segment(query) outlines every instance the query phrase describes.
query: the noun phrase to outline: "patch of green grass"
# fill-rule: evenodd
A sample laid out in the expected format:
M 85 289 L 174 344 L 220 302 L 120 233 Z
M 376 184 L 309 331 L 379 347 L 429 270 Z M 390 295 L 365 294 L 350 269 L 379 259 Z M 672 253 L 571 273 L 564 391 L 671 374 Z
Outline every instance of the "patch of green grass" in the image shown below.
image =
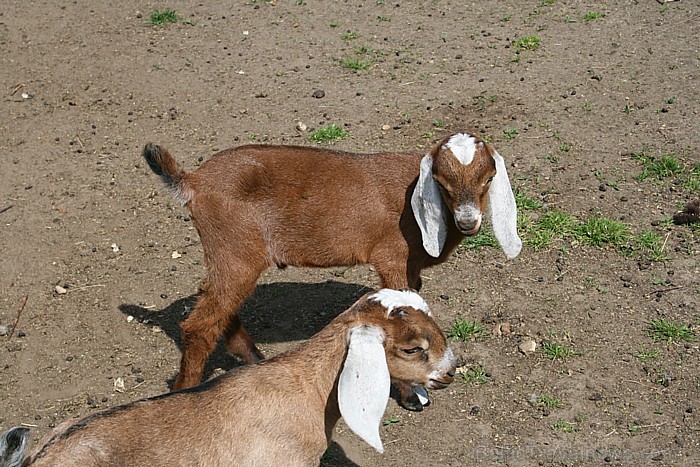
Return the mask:
M 566 153 L 570 152 L 572 149 L 572 145 L 569 143 L 564 142 L 562 143 L 561 143 L 559 147 L 558 146 L 559 151 Z
M 700 193 L 700 163 L 693 166 L 689 172 L 687 179 L 682 182 L 683 188 L 688 191 L 696 194 Z
M 393 424 L 399 423 L 401 420 L 401 418 L 396 416 L 393 416 L 386 419 L 382 422 L 383 426 L 387 426 Z
M 320 144 L 324 144 L 331 143 L 344 138 L 350 134 L 342 128 L 334 124 L 330 124 L 325 127 L 319 128 L 312 132 L 309 136 L 309 140 L 315 143 Z
M 659 159 L 653 159 L 645 168 L 643 173 L 640 177 L 641 180 L 650 176 L 655 176 L 660 179 L 683 173 L 684 169 L 681 163 L 673 156 L 662 155 Z
M 489 336 L 484 326 L 476 321 L 468 320 L 457 320 L 452 326 L 448 335 L 449 338 L 457 338 L 465 342 L 474 339 L 474 340 L 488 338 Z
M 340 65 L 346 68 L 357 71 L 365 70 L 371 67 L 372 63 L 370 61 L 358 59 L 342 59 L 338 61 Z
M 557 431 L 562 431 L 566 433 L 569 433 L 573 432 L 575 428 L 575 424 L 570 422 L 567 422 L 563 420 L 558 420 L 558 421 L 551 425 L 551 429 Z
M 626 246 L 631 236 L 629 227 L 620 221 L 606 218 L 601 215 L 597 215 L 586 220 L 574 228 L 573 232 L 577 239 L 583 243 L 598 247 L 602 247 L 608 244 L 621 248 Z
M 505 128 L 504 127 L 503 132 L 507 140 L 511 140 L 515 138 L 519 133 L 518 129 L 516 128 Z
M 356 39 L 359 37 L 358 34 L 349 30 L 347 31 L 341 35 L 341 39 L 345 41 L 348 41 Z
M 548 396 L 542 396 L 538 398 L 537 403 L 542 406 L 550 408 L 559 408 L 563 407 L 563 403 L 560 399 Z
M 580 355 L 580 352 L 575 351 L 558 343 L 544 342 L 542 345 L 542 352 L 549 358 L 553 360 L 564 360 L 570 357 Z
M 560 157 L 552 154 L 546 154 L 542 157 L 548 161 L 553 164 L 557 164 L 560 160 Z
M 163 9 L 165 10 L 155 10 L 150 13 L 147 23 L 157 27 L 162 27 L 169 23 L 177 23 L 180 19 L 175 10 L 168 8 Z
M 660 354 L 660 350 L 658 349 L 654 349 L 650 350 L 643 350 L 634 355 L 637 358 L 641 360 L 650 360 L 656 358 Z
M 542 203 L 532 198 L 528 197 L 526 193 L 518 189 L 514 189 L 514 195 L 515 199 L 518 210 L 536 210 L 542 207 Z
M 665 239 L 653 231 L 646 231 L 635 237 L 636 245 L 644 252 L 649 260 L 653 262 L 659 262 L 669 260 L 669 256 L 665 252 Z
M 585 21 L 592 21 L 604 18 L 606 15 L 606 13 L 600 12 L 588 12 L 581 18 Z
M 464 383 L 468 383 L 476 385 L 481 385 L 486 384 L 489 380 L 490 374 L 481 366 L 474 368 L 470 368 L 462 373 L 462 380 Z
M 530 36 L 525 36 L 514 41 L 512 44 L 517 54 L 524 50 L 533 51 L 537 50 L 541 46 L 541 41 L 539 37 L 535 35 L 528 35 Z
M 445 124 L 444 121 L 435 119 L 431 122 L 434 127 L 439 128 L 445 128 Z
M 491 231 L 486 229 L 481 229 L 477 235 L 473 236 L 468 236 L 463 239 L 461 243 L 460 247 L 469 250 L 476 250 L 483 247 L 498 247 L 498 243 L 495 237 Z
M 682 324 L 676 323 L 672 321 L 663 319 L 652 320 L 649 324 L 646 330 L 647 332 L 654 340 L 670 342 L 674 340 L 695 341 L 696 339 L 694 331 L 687 326 Z
M 550 245 L 555 238 L 559 238 L 564 239 L 570 235 L 579 222 L 574 217 L 560 211 L 552 210 L 544 213 L 532 224 L 524 229 L 526 234 L 523 240 L 537 251 Z

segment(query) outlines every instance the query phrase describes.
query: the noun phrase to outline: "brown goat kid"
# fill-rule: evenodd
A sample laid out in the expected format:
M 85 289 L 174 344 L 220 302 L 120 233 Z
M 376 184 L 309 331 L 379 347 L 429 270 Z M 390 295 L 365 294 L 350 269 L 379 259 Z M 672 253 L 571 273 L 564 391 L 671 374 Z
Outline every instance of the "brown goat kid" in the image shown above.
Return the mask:
M 253 365 L 244 366 L 194 388 L 138 401 L 88 416 L 77 422 L 68 422 L 58 427 L 26 459 L 21 456 L 30 431 L 25 428 L 13 428 L 0 437 L 0 459 L 8 466 L 78 465 L 83 466 L 108 465 L 112 466 L 141 465 L 158 466 L 187 465 L 227 466 L 317 465 L 330 443 L 334 428 L 341 415 L 352 430 L 381 453 L 383 448 L 379 433 L 380 423 L 388 401 L 390 376 L 406 384 L 435 389 L 442 389 L 452 382 L 455 369 L 454 357 L 423 299 L 416 292 L 384 289 L 375 293 L 367 294 L 318 333 L 296 349 Z
M 250 364 L 263 357 L 242 325 L 237 314 L 242 302 L 253 292 L 259 275 L 270 266 L 328 267 L 372 264 L 380 277 L 382 287 L 421 289 L 421 269 L 444 262 L 465 236 L 477 234 L 482 224 L 482 213 L 489 207 L 494 234 L 507 256 L 514 259 L 522 246 L 516 230 L 516 206 L 503 159 L 492 146 L 469 134 L 457 133 L 440 142 L 425 155 L 401 153 L 353 154 L 321 149 L 287 146 L 251 145 L 225 150 L 215 155 L 194 172 L 185 172 L 163 147 L 147 144 L 142 154 L 151 168 L 173 191 L 177 199 L 188 208 L 202 243 L 208 272 L 192 314 L 182 324 L 183 355 L 174 390 L 190 387 L 200 382 L 206 360 L 221 336 L 225 334 L 228 351 Z M 418 411 L 422 407 L 414 403 L 412 408 Z

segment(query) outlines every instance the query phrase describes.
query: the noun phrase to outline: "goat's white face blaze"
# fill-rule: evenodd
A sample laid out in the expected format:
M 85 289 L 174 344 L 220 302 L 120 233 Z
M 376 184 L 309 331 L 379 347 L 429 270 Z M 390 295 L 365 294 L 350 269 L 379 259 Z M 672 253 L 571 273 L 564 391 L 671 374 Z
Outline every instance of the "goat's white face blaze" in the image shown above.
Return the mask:
M 468 134 L 462 133 L 457 133 L 450 138 L 443 148 L 450 149 L 457 159 L 464 165 L 470 164 L 474 158 L 476 150 L 476 142 L 475 138 Z
M 387 309 L 387 317 L 396 307 L 411 307 L 424 312 L 428 316 L 432 315 L 427 304 L 423 298 L 415 292 L 408 290 L 381 289 L 377 292 L 369 296 L 369 300 L 373 300 L 378 302 Z

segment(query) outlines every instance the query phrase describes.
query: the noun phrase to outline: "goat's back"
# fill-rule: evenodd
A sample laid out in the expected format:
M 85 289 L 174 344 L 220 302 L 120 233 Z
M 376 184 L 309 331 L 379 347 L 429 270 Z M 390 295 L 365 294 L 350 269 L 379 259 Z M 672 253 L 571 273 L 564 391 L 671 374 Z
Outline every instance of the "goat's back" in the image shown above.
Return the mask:
M 138 401 L 91 415 L 76 423 L 68 422 L 60 426 L 44 440 L 31 456 L 29 465 L 43 466 L 64 465 L 169 465 L 270 465 L 274 460 L 284 459 L 292 465 L 313 465 L 326 448 L 323 408 L 305 405 L 303 394 L 308 392 L 302 387 L 287 387 L 290 378 L 285 374 L 286 361 L 263 370 L 268 364 L 240 368 L 196 388 Z M 300 431 L 298 426 L 305 426 L 306 430 Z
M 267 258 L 270 264 L 304 266 L 336 266 L 370 262 L 373 250 L 386 239 L 393 244 L 405 234 L 401 230 L 411 229 L 412 217 L 408 194 L 418 175 L 421 155 L 396 153 L 358 154 L 291 146 L 250 145 L 222 151 L 185 177 L 186 189 L 194 193 L 188 205 L 205 247 L 216 245 L 223 235 L 240 243 L 240 248 Z

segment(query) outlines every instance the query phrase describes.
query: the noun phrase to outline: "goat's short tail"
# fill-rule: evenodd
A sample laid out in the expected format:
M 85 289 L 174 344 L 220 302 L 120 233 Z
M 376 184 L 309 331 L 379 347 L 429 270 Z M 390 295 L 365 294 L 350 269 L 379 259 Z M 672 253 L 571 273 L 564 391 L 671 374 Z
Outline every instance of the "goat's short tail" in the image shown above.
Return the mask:
M 7 467 L 16 467 L 20 466 L 23 455 L 29 436 L 29 428 L 15 427 L 4 433 L 0 438 L 0 466 Z
M 187 188 L 185 178 L 186 174 L 179 166 L 173 156 L 164 148 L 152 143 L 148 143 L 144 148 L 143 155 L 152 171 L 161 178 L 166 185 L 173 191 L 174 197 L 184 205 L 191 200 L 192 191 Z

